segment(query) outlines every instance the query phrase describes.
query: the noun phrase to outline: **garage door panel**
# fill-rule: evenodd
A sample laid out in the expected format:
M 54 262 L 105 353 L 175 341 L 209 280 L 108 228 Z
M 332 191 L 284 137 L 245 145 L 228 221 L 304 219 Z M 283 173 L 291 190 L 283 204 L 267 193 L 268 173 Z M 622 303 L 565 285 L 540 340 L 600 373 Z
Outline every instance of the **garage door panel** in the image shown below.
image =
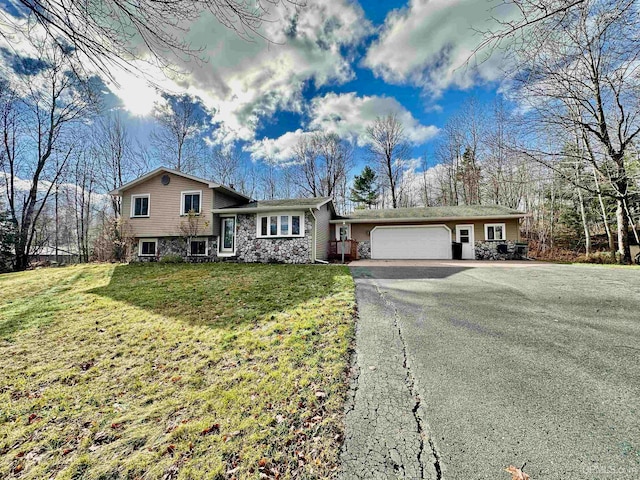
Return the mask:
M 375 227 L 371 233 L 371 250 L 373 259 L 452 259 L 451 242 L 451 232 L 446 226 L 399 226 L 397 227 Z

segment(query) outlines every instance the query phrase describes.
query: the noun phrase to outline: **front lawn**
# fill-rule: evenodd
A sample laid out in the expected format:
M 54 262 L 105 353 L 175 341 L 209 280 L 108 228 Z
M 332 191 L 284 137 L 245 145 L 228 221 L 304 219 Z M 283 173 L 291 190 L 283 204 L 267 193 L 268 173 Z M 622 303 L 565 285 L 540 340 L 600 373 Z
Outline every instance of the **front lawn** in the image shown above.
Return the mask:
M 121 479 L 328 478 L 336 472 L 342 432 L 343 402 L 348 388 L 346 374 L 353 335 L 354 285 L 347 268 L 332 266 L 239 265 L 235 264 L 153 265 L 89 265 L 0 275 L 0 478 Z

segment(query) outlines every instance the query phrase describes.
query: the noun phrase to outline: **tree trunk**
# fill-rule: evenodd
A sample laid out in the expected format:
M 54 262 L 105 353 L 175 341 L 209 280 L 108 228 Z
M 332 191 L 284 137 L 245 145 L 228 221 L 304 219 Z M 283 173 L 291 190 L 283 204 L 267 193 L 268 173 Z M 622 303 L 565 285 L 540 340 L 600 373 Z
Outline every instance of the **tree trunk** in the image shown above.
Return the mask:
M 580 188 L 577 188 L 577 190 L 579 201 L 580 211 L 585 237 L 585 251 L 587 258 L 591 252 L 591 238 L 588 226 L 586 214 L 585 209 L 584 200 L 582 192 Z
M 610 227 L 606 210 L 602 196 L 599 182 L 598 178 L 597 173 L 594 168 L 593 172 L 595 183 L 597 191 L 598 200 L 601 208 L 601 212 L 606 233 L 608 238 L 609 250 L 612 256 L 615 257 L 616 251 L 615 241 L 613 235 L 612 231 Z
M 628 236 L 629 220 L 625 210 L 625 203 L 624 198 L 617 198 L 616 201 L 617 206 L 616 213 L 618 232 L 618 252 L 620 256 L 620 264 L 631 264 L 631 255 Z

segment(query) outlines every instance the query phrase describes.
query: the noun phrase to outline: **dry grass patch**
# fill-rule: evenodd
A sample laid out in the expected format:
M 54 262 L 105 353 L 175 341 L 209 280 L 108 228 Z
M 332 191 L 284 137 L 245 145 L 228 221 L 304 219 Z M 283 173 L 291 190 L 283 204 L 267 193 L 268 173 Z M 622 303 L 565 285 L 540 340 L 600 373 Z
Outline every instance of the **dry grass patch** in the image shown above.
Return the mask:
M 0 276 L 0 478 L 120 479 L 289 478 L 327 478 L 337 469 L 349 349 L 353 337 L 354 285 L 347 268 L 326 266 L 245 265 L 209 264 L 201 265 L 93 265 L 34 271 Z

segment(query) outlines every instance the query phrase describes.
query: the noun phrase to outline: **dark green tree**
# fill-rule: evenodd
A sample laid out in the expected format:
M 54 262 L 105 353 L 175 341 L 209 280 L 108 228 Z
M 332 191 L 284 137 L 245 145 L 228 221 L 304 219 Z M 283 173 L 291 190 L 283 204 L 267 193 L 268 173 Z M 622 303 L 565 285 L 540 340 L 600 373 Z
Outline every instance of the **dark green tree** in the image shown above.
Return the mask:
M 12 271 L 13 269 L 15 255 L 14 254 L 13 246 L 15 242 L 15 234 L 16 230 L 14 225 L 11 221 L 7 212 L 3 211 L 0 211 L 0 273 L 4 273 Z
M 363 205 L 367 208 L 372 208 L 378 201 L 379 189 L 378 189 L 376 173 L 369 166 L 365 166 L 361 174 L 354 177 L 353 187 L 350 190 L 350 200 Z

